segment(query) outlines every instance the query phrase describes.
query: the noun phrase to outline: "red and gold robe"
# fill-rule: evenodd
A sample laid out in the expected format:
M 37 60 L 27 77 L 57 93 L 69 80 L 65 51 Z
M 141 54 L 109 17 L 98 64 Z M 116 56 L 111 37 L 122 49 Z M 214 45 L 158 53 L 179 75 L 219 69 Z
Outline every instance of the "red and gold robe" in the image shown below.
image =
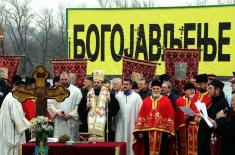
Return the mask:
M 181 154 L 182 152 L 182 151 L 187 155 L 197 155 L 198 153 L 198 130 L 199 126 L 195 121 L 195 117 L 193 117 L 189 122 L 187 128 L 182 128 L 180 132 L 182 137 L 180 139 L 182 138 L 183 142 L 188 143 L 187 144 L 185 148 L 181 149 Z M 204 103 L 205 103 L 207 108 L 211 105 L 211 98 L 209 97 L 208 92 L 203 93 L 197 92 L 194 96 L 191 101 L 191 104 L 189 103 L 187 103 L 188 105 L 190 104 L 190 108 L 197 114 L 198 114 L 198 111 L 196 107 L 195 103 L 199 100 Z M 182 117 L 178 120 L 183 123 L 184 117 Z M 183 127 L 183 124 L 179 125 Z M 187 138 L 187 142 L 186 139 L 186 137 Z M 187 152 L 187 153 L 185 152 L 186 150 Z M 180 100 L 182 101 L 182 99 Z M 180 103 L 182 104 L 184 103 Z M 185 136 L 187 135 L 187 137 Z M 181 147 L 183 147 L 182 145 Z M 186 133 L 187 131 L 187 134 Z
M 182 112 L 179 108 L 178 111 L 178 127 L 179 131 L 180 147 L 180 154 L 183 155 L 192 155 L 197 154 L 197 133 L 198 127 L 194 120 L 194 118 L 190 118 L 186 120 L 184 112 Z M 195 108 L 192 103 L 192 100 L 184 96 L 182 97 L 181 97 L 176 100 L 176 104 L 178 107 L 183 106 L 187 106 L 191 108 L 196 114 L 197 112 Z M 189 144 L 190 141 L 190 146 Z
M 163 131 L 164 132 L 169 133 L 171 136 L 172 141 L 175 135 L 174 118 L 174 110 L 170 101 L 167 97 L 163 96 L 162 95 L 159 99 L 155 100 L 150 96 L 145 99 L 141 108 L 136 124 L 133 134 L 134 134 L 135 140 L 133 146 L 133 150 L 135 155 L 144 155 L 145 144 L 144 139 L 139 139 L 137 135 L 141 132 L 148 132 L 149 140 L 149 154 L 152 155 L 159 154 L 160 152 L 162 136 Z M 173 145 L 169 147 L 170 153 L 174 152 L 174 150 L 173 143 L 170 144 Z
M 204 102 L 207 108 L 211 105 L 211 98 L 209 96 L 208 92 L 203 93 L 197 92 L 192 99 L 192 104 L 193 102 L 192 109 L 195 111 L 197 111 L 197 109 L 195 104 L 199 99 L 203 104 Z

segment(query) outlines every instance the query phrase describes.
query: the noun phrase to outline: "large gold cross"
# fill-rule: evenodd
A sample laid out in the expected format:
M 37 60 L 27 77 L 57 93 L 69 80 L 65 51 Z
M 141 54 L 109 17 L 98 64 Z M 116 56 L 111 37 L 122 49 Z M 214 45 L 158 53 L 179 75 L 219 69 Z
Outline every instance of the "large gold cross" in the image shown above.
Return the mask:
M 36 88 L 34 89 L 29 89 L 24 86 L 20 86 L 13 90 L 13 96 L 19 100 L 20 102 L 24 102 L 25 100 L 29 98 L 33 98 L 36 99 L 36 110 L 37 116 L 47 116 L 47 99 L 55 99 L 60 102 L 62 102 L 65 98 L 69 96 L 69 91 L 62 86 L 58 86 L 55 88 L 46 88 L 46 81 L 48 77 L 49 73 L 47 72 L 43 66 L 38 66 L 34 72 L 33 73 L 33 77 L 35 78 L 36 82 Z

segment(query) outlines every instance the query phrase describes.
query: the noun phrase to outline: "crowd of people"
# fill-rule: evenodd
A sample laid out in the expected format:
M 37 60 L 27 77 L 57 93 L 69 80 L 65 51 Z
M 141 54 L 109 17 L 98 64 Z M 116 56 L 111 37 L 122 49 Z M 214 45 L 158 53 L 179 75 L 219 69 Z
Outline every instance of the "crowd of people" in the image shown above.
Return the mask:
M 235 77 L 231 80 L 232 94 L 223 93 L 224 83 L 217 79 L 215 75 L 200 74 L 191 78 L 184 86 L 183 91 L 175 89 L 170 78 L 166 73 L 153 80 L 143 79 L 136 81 L 129 79 L 123 79 L 116 77 L 110 80 L 105 79 L 104 71 L 98 70 L 93 72 L 92 76 L 87 76 L 84 80 L 84 84 L 83 88 L 79 88 L 70 82 L 69 76 L 67 72 L 62 72 L 60 76 L 53 77 L 53 86 L 48 83 L 47 87 L 54 87 L 61 85 L 69 91 L 70 95 L 63 102 L 59 102 L 53 99 L 47 99 L 48 116 L 54 127 L 54 137 L 58 138 L 63 135 L 68 135 L 72 141 L 84 141 L 85 139 L 78 133 L 87 133 L 91 136 L 86 140 L 93 141 L 95 136 L 95 141 L 105 141 L 126 142 L 127 155 L 153 155 L 157 154 L 164 155 L 221 155 L 231 155 L 235 154 L 235 143 L 234 139 L 235 135 Z M 34 89 L 36 80 L 32 77 L 26 77 L 24 81 L 20 76 L 17 75 L 12 78 L 12 86 L 8 86 L 5 79 L 0 79 L 0 104 L 1 108 L 0 113 L 0 155 L 6 155 L 19 154 L 19 145 L 28 141 L 32 138 L 30 130 L 31 125 L 30 121 L 37 116 L 35 99 L 28 99 L 22 103 L 12 96 L 12 90 L 23 84 L 29 89 Z M 209 126 L 202 116 L 196 105 L 198 101 L 205 104 L 209 120 L 213 126 Z M 193 110 L 193 115 L 190 115 L 182 109 L 187 108 Z

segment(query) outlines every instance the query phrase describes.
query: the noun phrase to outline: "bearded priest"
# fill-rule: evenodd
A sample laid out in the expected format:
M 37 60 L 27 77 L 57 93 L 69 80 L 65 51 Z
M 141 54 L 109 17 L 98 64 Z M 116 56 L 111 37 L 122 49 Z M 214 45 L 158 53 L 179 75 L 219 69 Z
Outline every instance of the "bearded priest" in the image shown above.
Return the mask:
M 173 146 L 173 142 L 175 134 L 174 119 L 174 110 L 170 101 L 167 97 L 161 95 L 161 89 L 162 83 L 155 79 L 152 83 L 152 96 L 147 97 L 143 102 L 136 124 L 134 131 L 134 135 L 135 139 L 133 146 L 133 150 L 136 155 L 153 155 L 158 154 L 162 155 L 175 154 L 175 151 Z

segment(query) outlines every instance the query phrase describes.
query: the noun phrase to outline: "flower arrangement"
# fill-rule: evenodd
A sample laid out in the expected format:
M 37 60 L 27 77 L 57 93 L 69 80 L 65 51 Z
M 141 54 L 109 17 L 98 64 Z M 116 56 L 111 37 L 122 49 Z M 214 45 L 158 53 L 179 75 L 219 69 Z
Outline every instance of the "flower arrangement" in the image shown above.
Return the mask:
M 32 123 L 33 125 L 31 129 L 31 132 L 35 135 L 36 139 L 36 142 L 38 146 L 42 143 L 45 145 L 47 144 L 47 137 L 52 135 L 53 133 L 53 128 L 48 122 L 48 118 L 44 116 L 39 116 L 35 119 L 34 119 Z

